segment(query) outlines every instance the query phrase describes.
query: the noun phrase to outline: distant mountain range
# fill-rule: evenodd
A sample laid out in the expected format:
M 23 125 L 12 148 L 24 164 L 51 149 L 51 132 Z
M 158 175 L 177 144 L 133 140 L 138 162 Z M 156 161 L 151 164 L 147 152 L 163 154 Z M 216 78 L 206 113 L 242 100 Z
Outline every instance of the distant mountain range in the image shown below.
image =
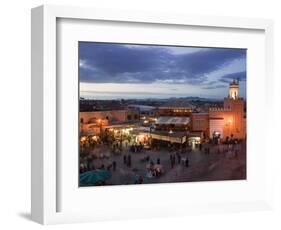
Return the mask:
M 195 101 L 200 101 L 205 102 L 210 101 L 212 102 L 221 101 L 224 99 L 214 98 L 208 98 L 192 96 L 188 96 L 190 97 L 179 97 L 161 98 L 149 98 L 141 99 L 137 98 L 127 99 L 117 99 L 115 100 L 134 101 L 184 101 L 188 102 Z M 80 100 L 90 100 L 103 101 L 100 99 L 93 99 L 80 97 Z M 105 101 L 110 101 L 109 99 L 105 99 Z M 114 101 L 114 100 L 115 99 L 111 100 Z
M 145 101 L 149 101 L 147 100 L 156 101 L 187 101 L 185 102 L 200 101 L 205 102 L 209 101 L 214 102 L 218 101 L 222 101 L 224 99 L 214 98 L 207 98 L 191 96 L 189 97 L 173 97 L 162 99 L 157 98 L 141 99 L 130 99 L 128 100 Z
M 224 99 L 212 98 L 206 98 L 191 96 L 189 97 L 182 97 L 178 98 L 174 97 L 169 98 L 169 99 L 183 101 L 220 101 Z

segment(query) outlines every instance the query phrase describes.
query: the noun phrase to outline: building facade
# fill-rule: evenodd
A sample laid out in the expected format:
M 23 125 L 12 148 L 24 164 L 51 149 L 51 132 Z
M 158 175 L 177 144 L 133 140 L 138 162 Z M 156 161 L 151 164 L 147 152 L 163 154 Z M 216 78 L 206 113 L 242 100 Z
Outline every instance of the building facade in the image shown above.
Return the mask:
M 139 120 L 139 111 L 135 109 L 126 109 L 122 110 L 118 110 L 102 111 L 84 112 L 80 112 L 80 123 L 86 124 L 95 123 L 99 120 L 107 120 L 109 124 L 119 123 L 134 122 Z
M 224 139 L 229 138 L 246 139 L 246 127 L 245 106 L 245 102 L 243 98 L 239 96 L 239 81 L 233 81 L 229 86 L 229 93 L 228 97 L 224 98 L 224 104 L 222 108 L 209 108 L 209 134 L 210 138 L 219 138 Z
M 97 135 L 101 133 L 102 128 L 111 125 L 125 124 L 138 122 L 140 117 L 139 116 L 139 111 L 136 109 L 123 109 L 125 110 L 120 110 L 100 111 L 84 112 L 80 112 L 80 133 L 85 134 Z
M 223 103 L 213 104 L 218 107 L 206 107 L 209 109 L 204 112 L 199 112 L 192 104 L 174 103 L 170 105 L 158 107 L 136 105 L 132 105 L 120 110 L 93 111 L 91 112 L 80 112 L 80 129 L 81 133 L 98 134 L 104 129 L 128 130 L 131 132 L 134 128 L 134 135 L 144 136 L 153 140 L 158 140 L 166 142 L 183 144 L 188 142 L 188 144 L 198 144 L 207 139 L 215 139 L 219 140 L 234 139 L 246 139 L 246 119 L 245 102 L 243 98 L 239 96 L 239 81 L 233 81 L 229 86 L 228 96 L 224 98 Z

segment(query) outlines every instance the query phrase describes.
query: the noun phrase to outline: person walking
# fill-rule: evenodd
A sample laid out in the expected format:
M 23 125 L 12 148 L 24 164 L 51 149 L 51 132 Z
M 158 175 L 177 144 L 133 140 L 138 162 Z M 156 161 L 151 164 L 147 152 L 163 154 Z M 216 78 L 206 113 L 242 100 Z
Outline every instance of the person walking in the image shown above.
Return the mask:
M 139 180 L 139 184 L 142 184 L 143 182 L 143 176 L 140 175 Z
M 187 167 L 189 167 L 189 160 L 190 159 L 186 158 L 185 165 Z
M 200 143 L 199 146 L 199 150 L 202 151 L 202 143 Z
M 136 174 L 134 177 L 134 184 L 138 184 L 139 180 L 139 176 Z
M 116 171 L 116 161 L 113 161 L 112 165 L 113 167 L 113 171 Z
M 146 159 L 147 162 L 149 162 L 150 158 L 150 156 L 147 156 Z
M 171 167 L 172 169 L 174 165 L 173 161 L 173 157 L 170 157 L 170 161 Z
M 127 164 L 128 167 L 131 167 L 131 155 L 128 155 L 128 159 Z
M 182 155 L 178 154 L 177 155 L 178 164 L 180 164 L 181 160 L 181 156 Z
M 175 155 L 172 155 L 172 169 L 175 165 Z
M 235 154 L 235 158 L 238 158 L 238 150 L 236 148 L 234 152 Z

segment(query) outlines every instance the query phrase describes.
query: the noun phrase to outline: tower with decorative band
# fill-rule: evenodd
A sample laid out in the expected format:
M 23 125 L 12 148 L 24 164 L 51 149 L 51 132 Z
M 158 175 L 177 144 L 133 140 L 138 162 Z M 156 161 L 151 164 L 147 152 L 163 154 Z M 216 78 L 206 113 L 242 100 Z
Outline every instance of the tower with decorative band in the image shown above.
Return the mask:
M 239 80 L 237 79 L 235 80 L 233 80 L 233 82 L 229 84 L 229 93 L 228 97 L 234 99 L 238 99 L 239 97 Z

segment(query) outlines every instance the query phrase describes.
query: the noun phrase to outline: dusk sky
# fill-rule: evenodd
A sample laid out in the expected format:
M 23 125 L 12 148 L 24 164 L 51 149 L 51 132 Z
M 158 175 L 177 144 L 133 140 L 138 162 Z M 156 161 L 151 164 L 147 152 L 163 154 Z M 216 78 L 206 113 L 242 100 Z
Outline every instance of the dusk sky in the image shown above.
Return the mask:
M 194 96 L 212 98 L 222 98 L 228 95 L 228 83 L 235 79 L 239 78 L 240 82 L 240 95 L 245 98 L 246 96 L 246 49 L 207 48 L 183 47 L 167 46 L 145 45 L 133 45 L 106 43 L 84 42 L 79 42 L 79 53 L 80 97 L 101 99 L 156 98 L 183 97 Z

